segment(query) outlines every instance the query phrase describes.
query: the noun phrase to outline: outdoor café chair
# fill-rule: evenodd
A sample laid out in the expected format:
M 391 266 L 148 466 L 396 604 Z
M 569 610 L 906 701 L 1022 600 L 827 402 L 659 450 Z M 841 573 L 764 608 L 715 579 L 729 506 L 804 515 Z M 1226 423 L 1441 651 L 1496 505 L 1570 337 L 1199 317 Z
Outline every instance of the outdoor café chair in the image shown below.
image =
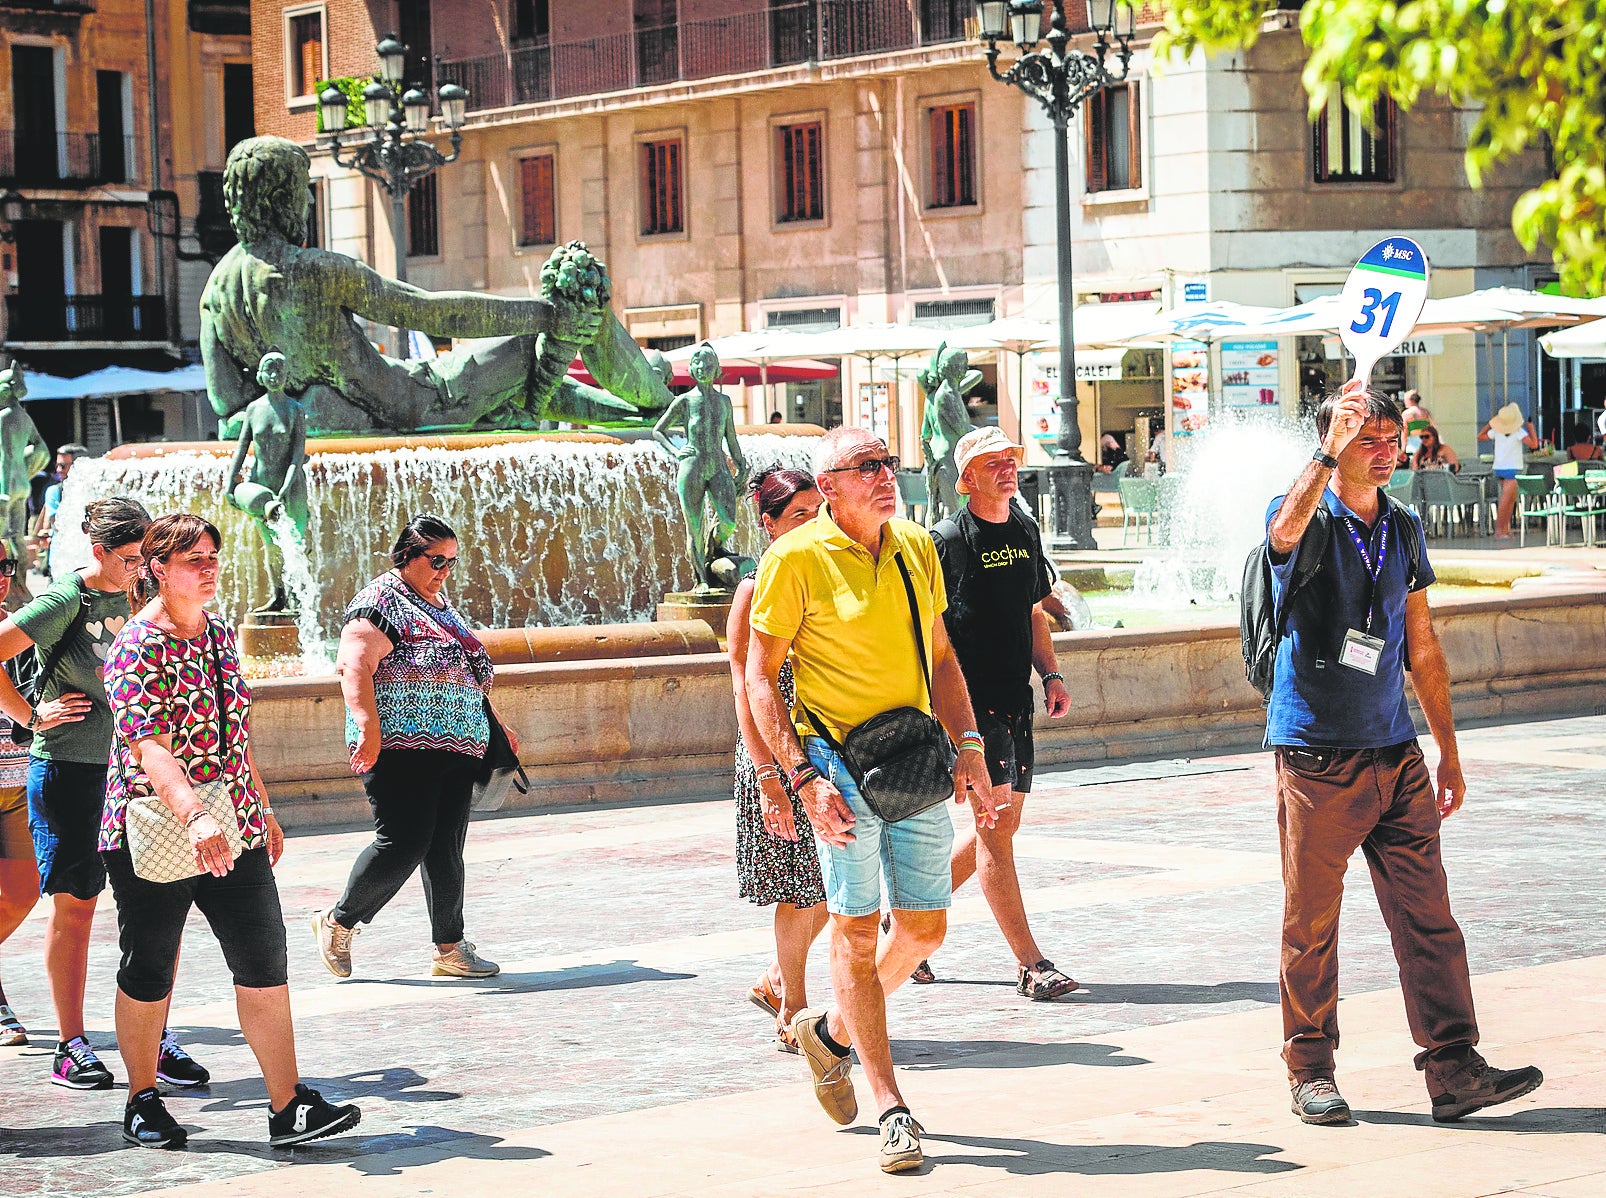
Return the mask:
M 1398 502 L 1415 510 L 1416 504 L 1415 478 L 1418 472 L 1408 468 L 1397 468 L 1392 475 L 1386 489 L 1389 496 Z
M 1124 477 L 1119 480 L 1119 491 L 1122 508 L 1123 547 L 1128 544 L 1129 529 L 1134 523 L 1146 539 L 1146 543 L 1153 545 L 1153 533 L 1158 507 L 1160 480 Z
M 900 499 L 904 506 L 906 520 L 920 520 L 929 504 L 928 485 L 924 471 L 915 470 L 900 470 L 895 477 Z
M 1485 535 L 1492 526 L 1492 516 L 1493 508 L 1481 479 L 1473 478 L 1463 478 L 1441 471 L 1447 475 L 1453 509 L 1457 514 L 1469 512 L 1478 532 Z
M 1558 505 L 1552 502 L 1551 491 L 1544 476 L 1519 474 L 1516 479 L 1518 490 L 1519 545 L 1525 547 L 1526 530 L 1529 518 L 1544 518 L 1546 522 L 1547 545 L 1554 543 L 1555 518 L 1559 510 Z
M 1432 535 L 1443 535 L 1447 532 L 1453 533 L 1456 515 L 1457 499 L 1452 489 L 1450 472 L 1443 470 L 1422 470 L 1416 472 L 1415 481 L 1417 509 L 1423 520 L 1425 529 L 1430 530 Z
M 1554 502 L 1557 509 L 1556 520 L 1559 531 L 1559 544 L 1566 546 L 1566 522 L 1570 519 L 1578 519 L 1584 548 L 1593 547 L 1595 543 L 1596 519 L 1602 509 L 1596 506 L 1597 494 L 1591 490 L 1587 479 L 1581 476 L 1563 476 L 1557 479 L 1557 494 Z

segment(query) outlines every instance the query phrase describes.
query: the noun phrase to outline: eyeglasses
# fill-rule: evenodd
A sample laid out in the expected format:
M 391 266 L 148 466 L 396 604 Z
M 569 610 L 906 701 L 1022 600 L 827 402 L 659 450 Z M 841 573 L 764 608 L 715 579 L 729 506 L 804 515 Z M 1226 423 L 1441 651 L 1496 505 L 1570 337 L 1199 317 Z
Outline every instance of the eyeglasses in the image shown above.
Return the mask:
M 17 574 L 19 567 L 19 559 L 11 558 L 0 559 L 0 577 L 13 577 Z
M 822 473 L 840 473 L 856 471 L 863 480 L 875 479 L 884 469 L 896 474 L 900 466 L 900 458 L 894 454 L 886 457 L 866 459 L 852 465 L 827 470 Z
M 434 555 L 424 555 L 433 570 L 439 571 L 452 569 L 458 561 L 458 556 Z

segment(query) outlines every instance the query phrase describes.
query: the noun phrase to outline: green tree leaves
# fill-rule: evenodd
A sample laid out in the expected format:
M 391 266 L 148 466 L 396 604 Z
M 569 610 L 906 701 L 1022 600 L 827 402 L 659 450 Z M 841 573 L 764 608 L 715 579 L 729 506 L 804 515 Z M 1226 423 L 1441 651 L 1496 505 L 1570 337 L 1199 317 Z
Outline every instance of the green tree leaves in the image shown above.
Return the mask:
M 1606 0 L 1307 0 L 1299 16 L 1302 33 L 1310 52 L 1303 78 L 1315 113 L 1336 82 L 1359 111 L 1369 111 L 1379 95 L 1389 94 L 1406 110 L 1428 92 L 1477 110 L 1466 153 L 1467 178 L 1477 187 L 1494 164 L 1530 148 L 1548 146 L 1555 177 L 1519 197 L 1513 212 L 1513 229 L 1530 249 L 1543 242 L 1551 247 L 1566 290 L 1580 295 L 1606 295 Z M 1261 36 L 1266 0 L 1167 0 L 1164 31 L 1156 42 L 1156 55 L 1225 52 L 1250 46 Z

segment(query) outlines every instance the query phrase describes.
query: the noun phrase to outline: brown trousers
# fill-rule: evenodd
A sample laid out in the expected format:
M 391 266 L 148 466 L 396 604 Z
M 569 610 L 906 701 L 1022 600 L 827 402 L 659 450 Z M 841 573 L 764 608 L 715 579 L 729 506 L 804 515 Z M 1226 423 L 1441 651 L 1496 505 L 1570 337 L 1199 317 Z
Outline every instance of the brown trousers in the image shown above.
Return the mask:
M 1416 740 L 1384 749 L 1352 750 L 1276 748 L 1278 815 L 1285 895 L 1280 976 L 1285 1059 L 1291 1082 L 1332 1075 L 1338 1042 L 1338 930 L 1346 865 L 1357 846 L 1364 851 L 1399 968 L 1409 1028 L 1422 1051 L 1414 1060 L 1433 1082 L 1474 1058 L 1478 1036 L 1464 938 L 1450 910 L 1446 876 L 1442 865 L 1436 792 Z

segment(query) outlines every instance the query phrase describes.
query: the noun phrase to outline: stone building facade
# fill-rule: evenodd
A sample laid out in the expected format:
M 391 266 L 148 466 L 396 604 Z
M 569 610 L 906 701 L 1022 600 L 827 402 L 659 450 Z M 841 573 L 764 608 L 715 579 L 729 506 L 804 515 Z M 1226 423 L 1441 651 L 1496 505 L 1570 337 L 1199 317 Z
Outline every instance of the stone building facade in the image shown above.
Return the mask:
M 425 285 L 528 294 L 552 245 L 582 238 L 609 263 L 619 310 L 638 339 L 661 346 L 744 329 L 845 326 L 885 321 L 954 325 L 1019 314 L 1052 321 L 1055 316 L 1052 132 L 1034 104 L 988 78 L 980 45 L 965 38 L 970 0 L 601 0 L 578 6 L 537 0 L 252 0 L 259 127 L 314 148 L 316 232 L 322 243 L 393 271 L 396 251 L 383 193 L 316 150 L 316 79 L 371 76 L 378 38 L 395 29 L 411 47 L 409 82 L 459 82 L 471 92 L 462 156 L 410 200 L 408 278 Z M 1303 53 L 1295 28 L 1272 28 L 1252 53 L 1151 67 L 1143 23 L 1129 83 L 1088 108 L 1070 141 L 1078 302 L 1162 305 L 1199 295 L 1281 306 L 1336 288 L 1364 248 L 1390 231 L 1411 234 L 1428 246 L 1440 295 L 1498 282 L 1537 282 L 1546 272 L 1510 234 L 1510 201 L 1543 167 L 1527 160 L 1479 193 L 1468 188 L 1460 162 L 1471 116 L 1442 104 L 1365 120 L 1342 113 L 1313 127 L 1297 80 Z M 847 358 L 839 381 L 748 392 L 748 416 L 872 423 L 912 459 L 920 413 L 911 362 Z M 1140 440 L 1172 411 L 1169 353 L 1087 355 L 1093 380 L 1081 384 L 1085 444 L 1105 430 Z M 1388 386 L 1417 386 L 1433 398 L 1452 444 L 1465 449 L 1492 397 L 1471 336 L 1428 342 L 1425 354 L 1384 363 Z M 978 413 L 1030 437 L 1046 362 L 1004 355 L 986 366 Z M 1271 403 L 1289 412 L 1337 371 L 1319 338 L 1275 347 Z M 1512 397 L 1525 397 L 1531 363 L 1517 338 L 1511 355 Z
M 229 143 L 253 132 L 250 24 L 246 0 L 190 0 L 186 4 L 136 0 L 5 0 L 0 9 L 0 206 L 8 237 L 0 252 L 5 292 L 4 351 L 36 370 L 75 375 L 92 366 L 123 365 L 160 369 L 179 363 L 198 335 L 198 300 L 211 260 L 232 238 L 218 231 L 221 167 Z M 198 435 L 204 423 L 193 401 L 173 397 L 115 405 L 98 401 L 43 401 L 29 406 L 51 442 L 86 440 L 98 450 L 114 441 Z

